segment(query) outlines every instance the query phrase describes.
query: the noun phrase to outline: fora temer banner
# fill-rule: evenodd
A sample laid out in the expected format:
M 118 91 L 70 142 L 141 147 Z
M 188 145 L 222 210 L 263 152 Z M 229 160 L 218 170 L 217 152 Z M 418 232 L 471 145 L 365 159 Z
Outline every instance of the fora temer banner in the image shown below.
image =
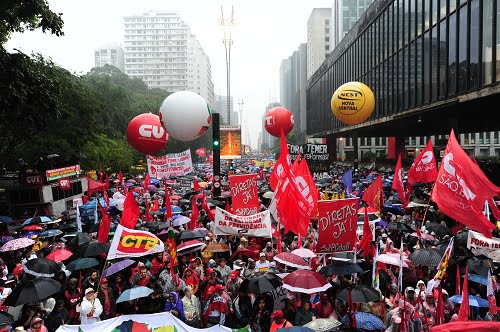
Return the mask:
M 269 210 L 248 216 L 240 216 L 232 214 L 227 211 L 216 207 L 215 224 L 215 235 L 233 235 L 238 236 L 271 237 L 271 223 L 270 212 Z

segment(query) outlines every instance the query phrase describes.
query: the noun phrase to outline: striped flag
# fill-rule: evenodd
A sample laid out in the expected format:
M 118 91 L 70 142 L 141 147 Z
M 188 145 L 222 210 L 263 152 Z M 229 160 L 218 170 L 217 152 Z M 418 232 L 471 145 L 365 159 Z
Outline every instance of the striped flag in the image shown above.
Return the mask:
M 378 290 L 379 290 L 380 284 L 379 275 L 379 271 L 377 266 L 378 264 L 379 249 L 379 245 L 377 243 L 376 247 L 376 250 L 373 264 L 372 277 L 372 287 Z
M 452 248 L 453 248 L 454 238 L 452 238 L 442 257 L 442 258 L 437 268 L 437 272 L 433 279 L 428 282 L 426 291 L 428 292 L 432 292 L 433 288 L 437 288 L 438 287 L 446 272 L 451 254 Z

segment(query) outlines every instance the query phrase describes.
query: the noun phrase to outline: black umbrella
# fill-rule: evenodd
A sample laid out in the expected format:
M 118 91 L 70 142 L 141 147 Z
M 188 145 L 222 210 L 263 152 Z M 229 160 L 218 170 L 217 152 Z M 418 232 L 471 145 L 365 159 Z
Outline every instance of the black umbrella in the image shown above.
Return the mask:
M 110 246 L 108 243 L 100 243 L 97 241 L 92 241 L 87 245 L 83 254 L 83 257 L 93 257 L 98 256 L 104 253 L 108 253 Z
M 452 250 L 451 257 L 458 258 L 470 258 L 475 256 L 470 249 L 469 250 L 466 246 L 456 243 L 458 242 L 454 242 Z M 446 250 L 447 246 L 448 248 L 448 243 L 442 243 L 437 246 L 438 251 L 442 256 Z
M 488 271 L 493 264 L 493 261 L 487 257 L 483 255 L 478 255 L 478 256 L 470 258 L 467 262 L 467 266 L 469 267 L 469 273 L 475 273 L 482 276 L 486 276 L 488 275 Z
M 391 222 L 387 227 L 387 229 L 396 230 L 407 233 L 411 233 L 415 231 L 408 225 L 402 222 Z
M 61 284 L 55 280 L 47 278 L 36 278 L 36 279 L 29 281 L 23 285 L 19 285 L 7 298 L 3 303 L 4 306 L 11 306 L 15 307 L 21 305 L 29 303 L 35 303 L 39 302 L 48 297 L 58 292 L 61 288 Z
M 452 234 L 449 228 L 446 226 L 439 223 L 436 223 L 433 222 L 425 224 L 426 231 L 433 232 L 437 235 L 435 236 L 442 238 L 447 235 L 451 236 Z
M 409 259 L 411 261 L 416 265 L 420 266 L 435 267 L 440 263 L 442 256 L 437 250 L 426 248 L 421 249 L 417 250 L 410 254 Z
M 352 262 L 346 261 L 336 261 L 333 263 L 328 265 L 321 268 L 319 272 L 321 274 L 325 276 L 338 275 L 348 275 L 356 273 L 359 273 L 365 271 L 357 264 Z
M 371 287 L 363 285 L 356 285 L 351 288 L 351 295 L 353 303 L 367 303 L 372 301 L 376 301 L 380 300 L 380 295 L 377 290 Z M 337 298 L 344 301 L 344 302 L 348 302 L 348 289 L 346 288 L 341 291 L 337 294 Z
M 468 238 L 468 231 L 464 231 L 459 233 L 454 236 L 454 246 L 457 244 L 464 245 L 462 246 L 467 246 Z
M 247 293 L 255 294 L 256 295 L 263 294 L 267 292 L 271 292 L 283 284 L 280 278 L 275 274 L 269 272 L 259 276 L 255 276 L 248 280 L 248 283 L 243 290 Z M 241 286 L 240 289 L 241 292 Z
M 84 245 L 89 243 L 93 240 L 92 239 L 89 235 L 84 233 L 78 232 L 67 244 L 72 247 L 76 247 Z
M 180 236 L 180 240 L 189 240 L 193 239 L 204 238 L 203 234 L 202 234 L 198 231 L 183 231 Z
M 55 261 L 43 258 L 36 259 L 32 259 L 27 261 L 23 270 L 27 273 L 37 277 L 42 277 L 51 278 L 55 276 L 55 274 L 61 270 L 61 268 Z
M 80 258 L 76 260 L 71 262 L 67 265 L 67 269 L 71 271 L 83 270 L 86 269 L 99 265 L 99 261 L 94 258 Z
M 15 320 L 13 316 L 10 314 L 6 312 L 0 311 L 0 327 L 2 327 L 13 324 Z
M 71 223 L 67 224 L 64 224 L 59 226 L 59 229 L 64 232 L 66 232 L 73 231 L 77 229 L 77 227 L 76 223 Z

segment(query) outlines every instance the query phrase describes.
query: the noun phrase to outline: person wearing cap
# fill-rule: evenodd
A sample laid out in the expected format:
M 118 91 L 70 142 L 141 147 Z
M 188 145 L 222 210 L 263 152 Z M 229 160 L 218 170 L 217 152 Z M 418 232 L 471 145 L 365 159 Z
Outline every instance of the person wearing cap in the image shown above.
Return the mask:
M 229 279 L 227 282 L 225 287 L 227 292 L 232 300 L 234 300 L 238 294 L 239 290 L 242 280 L 239 276 L 240 274 L 238 270 L 235 270 L 230 273 Z
M 264 273 L 269 269 L 270 263 L 266 258 L 266 254 L 262 252 L 259 255 L 259 260 L 256 262 L 255 267 L 255 272 L 258 273 Z
M 94 291 L 94 289 L 89 287 L 85 290 L 85 294 L 80 305 L 80 320 L 82 325 L 95 323 L 100 321 L 100 316 L 103 312 L 103 308 L 101 304 Z
M 435 299 L 434 294 L 433 292 L 426 292 L 424 304 L 423 302 L 423 313 L 431 323 L 433 325 L 436 320 L 436 315 L 437 311 Z
M 266 243 L 266 247 L 261 251 L 266 255 L 267 260 L 271 261 L 276 253 L 277 253 L 275 249 L 274 249 L 271 241 L 270 241 Z
M 414 307 L 408 302 L 401 299 L 397 301 L 397 302 L 395 307 L 391 310 L 389 312 L 387 316 L 387 321 L 390 327 L 385 331 L 398 331 L 402 330 L 409 331 L 414 331 L 412 321 L 414 314 Z M 403 323 L 405 327 L 402 326 Z
M 449 296 L 448 292 L 444 289 L 442 289 L 442 297 L 443 305 L 444 319 L 445 323 L 449 322 L 453 313 L 454 305 L 454 303 L 453 302 L 449 300 Z
M 283 328 L 288 328 L 293 326 L 291 323 L 284 318 L 284 315 L 282 310 L 277 310 L 270 316 L 273 320 L 270 327 L 270 332 L 274 332 L 278 329 Z
M 211 286 L 215 287 L 218 282 L 217 279 L 216 272 L 215 270 L 211 268 L 207 268 L 205 272 L 206 272 L 205 283 L 205 287 L 203 290 L 201 298 L 202 301 L 207 301 L 210 295 L 208 292 Z
M 224 285 L 227 282 L 232 271 L 230 267 L 226 265 L 228 264 L 227 263 L 226 259 L 222 258 L 221 258 L 219 262 L 219 264 L 216 268 L 216 269 L 220 274 L 222 280 Z
M 219 324 L 224 325 L 226 317 L 229 313 L 229 307 L 227 301 L 222 297 L 218 294 L 215 286 L 208 286 L 207 293 L 208 299 L 203 307 L 203 314 L 204 322 L 206 327 L 211 327 Z
M 109 318 L 115 317 L 116 310 L 116 306 L 114 293 L 111 287 L 109 287 L 107 278 L 101 278 L 99 287 L 98 298 L 103 306 L 103 311 L 100 317 L 102 321 Z
M 43 319 L 39 317 L 36 317 L 32 319 L 30 324 L 30 328 L 28 328 L 27 332 L 46 332 L 48 331 L 46 325 L 45 327 Z
M 225 299 L 228 304 L 230 311 L 230 313 L 234 313 L 233 301 L 232 300 L 228 293 L 227 294 L 225 286 L 221 285 L 222 284 L 217 284 L 216 287 L 217 294 Z
M 388 242 L 392 242 L 389 238 L 388 240 L 388 235 L 385 233 L 384 232 L 381 236 L 379 243 L 379 247 L 380 253 L 384 253 L 385 251 L 386 245 L 387 247 Z

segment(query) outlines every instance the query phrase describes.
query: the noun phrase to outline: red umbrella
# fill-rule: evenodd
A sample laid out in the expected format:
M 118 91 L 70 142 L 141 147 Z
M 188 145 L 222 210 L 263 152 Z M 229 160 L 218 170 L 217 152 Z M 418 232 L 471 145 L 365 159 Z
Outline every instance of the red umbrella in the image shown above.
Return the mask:
M 30 225 L 23 227 L 23 230 L 30 231 L 38 231 L 43 229 L 43 227 L 39 225 Z
M 242 254 L 242 256 L 245 256 L 252 259 L 257 260 L 259 259 L 259 252 L 253 250 L 247 249 L 239 249 L 233 253 L 229 259 L 229 261 L 233 261 L 235 259 L 240 255 L 238 254 Z
M 56 262 L 65 260 L 72 256 L 73 254 L 72 252 L 66 249 L 60 249 L 50 253 L 50 254 L 46 256 L 46 258 Z
M 326 291 L 331 285 L 320 273 L 308 270 L 298 270 L 291 273 L 284 278 L 283 279 L 283 287 L 291 291 L 309 294 Z
M 274 258 L 274 260 L 288 266 L 300 269 L 310 270 L 311 269 L 307 262 L 301 257 L 292 253 L 284 252 L 277 254 Z
M 174 195 L 170 196 L 170 199 L 173 200 L 179 200 L 183 199 L 183 197 L 178 195 Z
M 185 254 L 200 250 L 203 250 L 206 246 L 206 244 L 198 240 L 191 240 L 185 242 L 181 244 L 177 247 L 177 252 L 180 253 Z

